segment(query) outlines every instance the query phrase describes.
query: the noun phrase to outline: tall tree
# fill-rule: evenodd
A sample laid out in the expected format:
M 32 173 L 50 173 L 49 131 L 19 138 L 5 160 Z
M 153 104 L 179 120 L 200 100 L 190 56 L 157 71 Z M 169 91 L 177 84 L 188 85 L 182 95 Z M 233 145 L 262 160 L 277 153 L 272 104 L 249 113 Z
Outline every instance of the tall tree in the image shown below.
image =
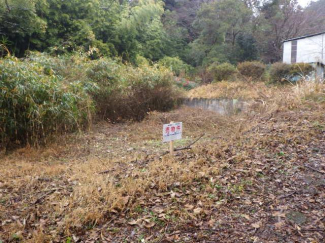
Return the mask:
M 8 47 L 14 54 L 18 55 L 22 55 L 24 50 L 28 49 L 30 46 L 32 41 L 32 37 L 34 33 L 44 33 L 46 29 L 46 22 L 41 18 L 37 15 L 36 10 L 37 5 L 43 1 L 41 0 L 0 0 L 0 42 Z
M 258 43 L 258 45 L 262 59 L 266 62 L 275 62 L 281 60 L 282 54 L 282 44 L 284 40 L 299 36 L 303 34 L 306 24 L 307 19 L 303 12 L 303 10 L 298 4 L 297 0 L 270 0 L 266 1 L 260 9 L 259 14 L 255 21 L 254 31 L 254 35 Z
M 118 51 L 125 60 L 134 61 L 138 54 L 150 59 L 157 60 L 163 56 L 163 51 L 165 47 L 166 40 L 165 32 L 161 20 L 162 14 L 164 13 L 163 2 L 158 0 L 139 0 L 139 1 L 126 7 L 123 12 L 121 20 L 117 25 L 116 33 L 118 37 L 117 41 L 114 43 L 118 46 Z
M 237 41 L 239 36 L 245 33 L 250 33 L 251 28 L 252 10 L 247 7 L 241 0 L 221 0 L 203 4 L 198 13 L 193 25 L 199 31 L 199 37 L 191 44 L 193 53 L 190 54 L 194 60 L 194 64 L 199 65 L 205 61 L 202 59 L 208 59 L 208 62 L 213 61 L 227 61 L 235 63 L 238 61 L 242 61 L 239 55 L 237 55 L 239 46 Z M 193 56 L 197 50 L 201 50 L 199 55 Z
M 115 53 L 113 46 L 109 44 L 113 36 L 115 25 L 119 18 L 118 14 L 121 12 L 122 8 L 117 0 L 72 0 L 68 1 L 54 0 L 46 0 L 46 4 L 38 7 L 38 15 L 43 17 L 46 21 L 47 25 L 46 33 L 38 37 L 42 40 L 43 45 L 41 49 L 45 50 L 48 47 L 55 47 L 57 52 L 64 51 L 70 51 L 80 46 L 87 48 L 90 46 L 98 47 L 104 50 L 105 48 L 105 54 Z
M 306 27 L 304 31 L 305 33 L 303 34 L 310 34 L 325 31 L 325 0 L 317 0 L 319 1 L 311 2 L 310 4 L 304 11 L 304 12 L 306 19 Z

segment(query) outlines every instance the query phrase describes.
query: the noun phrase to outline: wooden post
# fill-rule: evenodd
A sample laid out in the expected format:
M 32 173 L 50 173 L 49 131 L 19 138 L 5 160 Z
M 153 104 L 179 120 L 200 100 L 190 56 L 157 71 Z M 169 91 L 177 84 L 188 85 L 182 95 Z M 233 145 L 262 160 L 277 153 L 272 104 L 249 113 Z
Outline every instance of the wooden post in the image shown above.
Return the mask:
M 173 156 L 174 154 L 174 142 L 172 141 L 170 141 L 170 155 Z M 170 124 L 173 124 L 175 122 L 171 121 Z

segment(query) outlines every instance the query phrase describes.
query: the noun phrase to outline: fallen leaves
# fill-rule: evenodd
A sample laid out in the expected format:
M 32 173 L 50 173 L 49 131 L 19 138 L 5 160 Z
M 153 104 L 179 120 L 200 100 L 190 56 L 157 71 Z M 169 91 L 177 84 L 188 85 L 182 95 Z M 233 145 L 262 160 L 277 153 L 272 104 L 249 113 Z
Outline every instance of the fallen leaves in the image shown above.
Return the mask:
M 285 224 L 285 221 L 280 221 L 274 224 L 275 228 L 279 230 L 280 229 L 282 229 Z
M 193 211 L 195 215 L 196 213 L 196 215 L 201 213 L 203 211 L 202 208 L 195 208 Z
M 258 229 L 256 228 L 260 228 L 262 223 L 259 221 L 260 222 L 256 222 L 250 225 L 253 226 L 251 227 Z
M 275 242 L 322 242 L 324 238 L 324 174 L 305 167 L 304 162 L 320 171 L 324 171 L 325 134 L 308 125 L 311 121 L 325 118 L 317 115 L 317 111 L 312 110 L 299 113 L 298 111 L 278 112 L 269 120 L 257 116 L 258 128 L 245 134 L 241 132 L 244 128 L 239 128 L 232 124 L 232 131 L 227 128 L 227 118 L 221 126 L 224 131 L 211 130 L 202 146 L 198 144 L 193 150 L 178 153 L 173 161 L 158 157 L 155 151 L 149 154 L 147 147 L 145 153 L 133 154 L 133 150 L 120 156 L 113 162 L 104 158 L 93 160 L 82 157 L 76 161 L 69 161 L 63 171 L 44 174 L 41 170 L 37 172 L 40 176 L 33 178 L 34 168 L 21 175 L 18 167 L 5 165 L 15 172 L 11 177 L 9 172 L 5 184 L 0 177 L 0 210 L 6 214 L 0 215 L 1 229 L 0 238 L 7 240 L 13 234 L 18 232 L 23 239 L 33 239 L 35 229 L 39 230 L 39 238 L 42 230 L 54 242 L 62 242 L 67 238 L 66 231 L 74 241 L 133 242 L 182 242 L 234 242 L 238 241 Z M 115 145 L 122 147 L 125 140 L 120 139 Z M 41 167 L 43 171 L 52 164 L 47 162 Z M 226 131 L 228 137 L 217 138 Z M 132 146 L 138 152 L 136 145 L 125 144 L 128 148 Z M 110 169 L 102 174 L 97 174 L 104 169 Z M 92 176 L 85 175 L 89 169 Z M 162 121 L 158 120 L 154 122 L 155 126 Z M 147 122 L 146 128 L 153 127 Z M 75 217 L 67 221 L 73 213 Z M 142 122 L 136 126 L 143 127 Z
M 147 217 L 140 218 L 136 220 L 132 220 L 128 222 L 129 225 L 134 226 L 144 227 L 148 229 L 154 227 L 156 223 L 154 222 L 150 216 L 145 216 Z

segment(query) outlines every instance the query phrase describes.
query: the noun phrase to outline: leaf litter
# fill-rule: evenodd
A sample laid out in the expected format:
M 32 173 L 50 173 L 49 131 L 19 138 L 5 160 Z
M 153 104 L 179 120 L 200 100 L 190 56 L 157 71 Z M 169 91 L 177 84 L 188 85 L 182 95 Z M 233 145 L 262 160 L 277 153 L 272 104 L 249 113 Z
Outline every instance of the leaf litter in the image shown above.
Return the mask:
M 307 103 L 297 108 L 276 110 L 269 112 L 221 117 L 211 112 L 184 107 L 168 113 L 152 113 L 144 122 L 112 125 L 108 124 L 99 124 L 86 134 L 69 136 L 62 140 L 66 144 L 58 144 L 38 150 L 28 148 L 17 151 L 1 160 L 0 194 L 0 240 L 4 242 L 100 242 L 324 242 L 325 232 L 325 178 L 321 172 L 325 170 L 325 130 L 324 104 L 317 104 L 317 109 Z M 178 151 L 173 159 L 168 155 L 160 156 L 161 151 L 166 150 L 166 146 L 160 143 L 161 124 L 171 121 L 185 120 L 185 142 L 181 147 L 205 132 L 206 136 L 193 146 L 191 150 Z

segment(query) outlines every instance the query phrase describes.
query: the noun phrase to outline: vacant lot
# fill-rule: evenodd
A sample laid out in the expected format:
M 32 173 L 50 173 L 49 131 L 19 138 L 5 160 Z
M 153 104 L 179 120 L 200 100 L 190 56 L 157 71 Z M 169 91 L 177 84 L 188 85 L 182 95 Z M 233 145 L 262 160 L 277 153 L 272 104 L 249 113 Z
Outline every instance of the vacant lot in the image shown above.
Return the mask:
M 325 235 L 325 104 L 324 85 L 304 85 L 297 87 L 290 87 L 279 89 L 264 89 L 252 98 L 251 112 L 232 116 L 221 116 L 212 112 L 184 107 L 167 113 L 150 113 L 146 119 L 139 123 L 110 124 L 106 123 L 95 124 L 88 132 L 61 137 L 45 148 L 23 148 L 2 156 L 0 163 L 0 241 L 5 242 L 187 242 L 323 242 Z M 177 142 L 175 147 L 183 147 L 205 134 L 191 149 L 178 151 L 173 158 L 165 152 L 169 145 L 161 143 L 162 124 L 181 120 L 184 124 L 184 139 Z

